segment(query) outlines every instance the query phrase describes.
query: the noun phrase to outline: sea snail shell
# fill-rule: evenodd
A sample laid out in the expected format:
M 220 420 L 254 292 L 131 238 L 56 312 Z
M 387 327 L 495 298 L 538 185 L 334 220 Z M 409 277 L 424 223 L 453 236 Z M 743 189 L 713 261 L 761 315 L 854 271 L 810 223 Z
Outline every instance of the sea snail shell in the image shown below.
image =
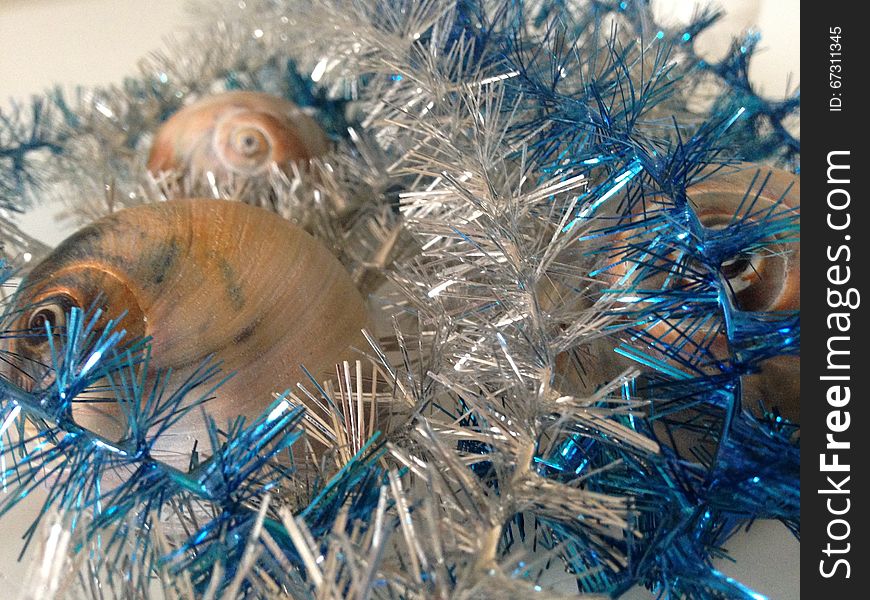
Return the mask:
M 147 164 L 148 170 L 153 173 L 170 170 L 189 172 L 197 176 L 211 171 L 219 180 L 231 175 L 245 177 L 261 175 L 275 162 L 281 168 L 294 161 L 305 161 L 328 152 L 329 140 L 314 119 L 304 113 L 294 104 L 282 98 L 259 92 L 236 91 L 209 96 L 183 108 L 168 119 L 159 129 L 155 136 Z
M 759 215 L 779 201 L 781 209 L 799 207 L 800 197 L 799 177 L 785 171 L 760 169 L 752 165 L 742 165 L 739 171 L 721 171 L 687 190 L 691 204 L 702 224 L 709 228 L 724 227 L 738 211 L 745 213 L 754 195 L 759 194 L 750 213 Z M 742 311 L 779 311 L 800 309 L 800 244 L 780 235 L 777 242 L 769 245 L 764 254 L 736 257 L 721 265 L 721 272 L 732 288 L 735 304 Z M 784 356 L 767 360 L 761 373 L 744 379 L 744 405 L 754 410 L 757 399 L 763 399 L 768 409 L 776 407 L 789 419 L 797 421 L 799 417 L 799 357 Z M 667 318 L 647 328 L 650 333 L 669 343 L 679 343 L 681 334 Z M 717 332 L 710 347 L 714 353 L 724 357 L 728 350 L 725 332 Z M 608 270 L 611 284 L 625 276 L 629 267 L 625 262 Z M 710 331 L 698 330 L 690 337 L 699 343 L 709 335 Z M 745 203 L 744 197 L 757 173 L 758 177 Z M 622 235 L 618 245 L 626 241 L 626 236 L 637 235 L 636 230 Z M 643 282 L 641 287 L 654 288 L 655 282 Z M 770 175 L 760 193 L 759 186 Z
M 738 308 L 744 311 L 769 311 L 796 310 L 800 308 L 800 245 L 796 242 L 783 241 L 770 244 L 763 254 L 735 257 L 721 264 L 721 273 L 727 279 Z M 798 177 L 783 171 L 772 171 L 763 188 L 759 191 L 760 184 L 767 176 L 767 171 L 762 170 L 746 202 L 744 198 L 758 169 L 744 166 L 740 171 L 712 175 L 710 179 L 690 187 L 687 191 L 691 206 L 703 226 L 712 229 L 721 228 L 730 223 L 739 209 L 742 214 L 746 212 L 756 192 L 758 196 L 751 208 L 751 215 L 762 215 L 781 198 L 780 210 L 799 207 L 800 191 Z M 672 343 L 682 334 L 673 331 L 668 321 L 662 321 L 651 330 L 665 340 Z M 608 269 L 607 274 L 611 284 L 624 278 L 631 265 L 627 263 L 619 263 Z M 636 229 L 617 235 L 617 245 L 639 238 Z M 639 284 L 644 288 L 654 289 L 658 281 L 647 280 Z M 679 281 L 679 275 L 671 273 L 671 281 Z M 784 240 L 785 234 L 776 236 L 778 240 Z M 659 276 L 664 284 L 666 273 Z
M 366 305 L 341 264 L 322 244 L 298 227 L 265 210 L 236 202 L 197 199 L 142 205 L 107 216 L 72 235 L 28 275 L 22 287 L 24 301 L 35 306 L 22 316 L 21 328 L 43 328 L 46 319 L 57 325 L 71 305 L 87 308 L 102 293 L 102 305 L 111 318 L 128 311 L 120 324 L 131 334 L 152 336 L 152 369 L 173 367 L 173 382 L 181 382 L 210 354 L 222 362 L 223 374 L 237 372 L 204 407 L 221 428 L 240 414 L 248 420 L 260 415 L 272 400 L 273 394 L 306 379 L 301 363 L 321 381 L 337 362 L 352 358 L 349 346 L 364 347 L 360 330 L 369 326 Z M 161 459 L 180 468 L 186 467 L 194 437 L 209 449 L 201 414 L 192 414 L 169 431 L 170 436 L 157 449 Z M 117 425 L 117 407 L 111 412 L 112 403 L 83 403 L 73 417 L 81 425 L 109 438 Z M 18 340 L 18 351 L 24 358 L 46 361 L 47 340 L 34 337 Z

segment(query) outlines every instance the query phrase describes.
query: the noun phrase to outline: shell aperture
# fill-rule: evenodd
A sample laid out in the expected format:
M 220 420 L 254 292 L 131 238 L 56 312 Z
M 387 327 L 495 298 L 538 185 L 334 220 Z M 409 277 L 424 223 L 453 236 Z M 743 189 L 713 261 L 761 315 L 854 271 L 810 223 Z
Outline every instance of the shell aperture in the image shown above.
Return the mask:
M 20 329 L 43 327 L 46 319 L 58 323 L 70 306 L 88 308 L 96 301 L 110 319 L 126 312 L 120 324 L 131 336 L 151 336 L 152 370 L 172 368 L 174 382 L 182 381 L 210 355 L 220 362 L 223 374 L 235 373 L 203 408 L 221 427 L 238 416 L 254 419 L 273 401 L 272 394 L 307 379 L 301 365 L 320 379 L 339 361 L 351 358 L 350 346 L 363 347 L 361 329 L 369 326 L 365 302 L 342 265 L 323 245 L 303 230 L 268 211 L 237 202 L 213 200 L 180 200 L 128 208 L 98 221 L 72 235 L 29 274 L 22 286 L 22 304 L 33 307 L 21 316 Z M 202 415 L 191 413 L 170 430 L 158 457 L 175 466 L 186 467 L 194 437 L 206 442 Z M 107 437 L 119 416 L 110 403 L 83 403 L 74 416 L 79 424 Z M 17 339 L 17 350 L 25 365 L 50 364 L 45 336 Z M 32 378 L 39 381 L 41 375 L 31 368 Z

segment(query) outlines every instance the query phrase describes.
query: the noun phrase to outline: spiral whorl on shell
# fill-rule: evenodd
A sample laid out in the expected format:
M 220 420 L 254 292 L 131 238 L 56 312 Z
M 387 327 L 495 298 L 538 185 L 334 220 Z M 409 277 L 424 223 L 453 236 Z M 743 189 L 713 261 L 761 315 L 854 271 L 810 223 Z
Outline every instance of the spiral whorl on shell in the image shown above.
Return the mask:
M 174 382 L 182 381 L 209 355 L 222 362 L 223 373 L 237 372 L 204 407 L 221 427 L 241 414 L 249 420 L 261 414 L 273 399 L 273 394 L 307 379 L 301 365 L 321 379 L 337 362 L 353 358 L 350 346 L 363 347 L 361 329 L 369 326 L 365 303 L 341 264 L 324 246 L 300 228 L 263 209 L 236 202 L 212 200 L 181 200 L 129 208 L 100 220 L 72 235 L 28 275 L 23 287 L 23 298 L 34 307 L 22 317 L 22 329 L 37 327 L 46 319 L 59 319 L 71 305 L 87 308 L 98 298 L 110 318 L 127 312 L 120 324 L 131 334 L 152 336 L 152 370 L 172 368 Z M 194 437 L 207 441 L 201 415 L 192 413 L 169 432 L 169 441 L 156 447 L 166 453 L 161 459 L 185 467 Z M 86 404 L 73 415 L 79 424 L 105 436 L 117 415 L 108 404 Z M 47 342 L 43 339 L 20 340 L 18 350 L 24 358 L 46 363 Z
M 741 165 L 739 169 L 722 169 L 687 190 L 689 202 L 703 226 L 712 229 L 725 227 L 739 213 L 752 222 L 754 215 L 763 216 L 780 201 L 778 211 L 798 208 L 800 199 L 799 177 L 783 171 L 762 169 L 752 165 Z M 735 256 L 721 265 L 720 273 L 731 289 L 736 307 L 745 312 L 796 310 L 800 309 L 800 243 L 789 239 L 788 234 L 777 234 L 764 251 L 743 256 Z M 764 362 L 762 372 L 743 378 L 743 405 L 758 415 L 758 400 L 762 400 L 767 409 L 778 408 L 783 415 L 795 422 L 799 421 L 800 387 L 799 356 L 777 356 Z M 557 357 L 557 368 L 568 391 L 590 393 L 598 385 L 616 376 L 632 364 L 613 353 L 613 341 L 608 339 L 599 347 L 582 349 L 580 361 L 587 374 L 581 379 L 567 354 Z M 608 287 L 634 284 L 638 276 L 629 261 L 612 264 L 613 258 L 607 258 L 604 284 Z M 666 317 L 644 328 L 652 335 L 669 344 L 682 344 L 686 334 L 679 325 L 679 318 L 671 320 Z M 706 344 L 712 339 L 710 350 L 724 360 L 730 352 L 725 332 L 699 328 L 688 334 L 697 344 Z M 679 274 L 663 268 L 657 276 L 638 283 L 643 289 L 655 289 L 660 285 L 681 285 Z M 635 228 L 630 228 L 617 236 L 614 245 L 619 248 L 629 243 L 636 243 L 644 234 Z
M 781 201 L 779 210 L 790 209 L 799 210 L 800 194 L 800 181 L 798 176 L 779 170 L 767 170 L 743 165 L 739 171 L 716 175 L 688 189 L 689 197 L 702 224 L 709 228 L 718 228 L 727 225 L 739 210 L 745 212 L 752 202 L 752 215 L 762 215 Z M 722 272 L 729 281 L 738 307 L 745 311 L 767 311 L 798 310 L 800 306 L 800 242 L 786 240 L 788 234 L 779 234 L 773 244 L 768 245 L 763 254 L 736 257 L 722 265 Z
M 291 162 L 303 162 L 327 152 L 329 145 L 328 139 L 315 120 L 301 111 L 299 107 L 282 98 L 259 92 L 236 91 L 209 96 L 183 108 L 169 118 L 160 128 L 155 136 L 147 164 L 148 170 L 154 173 L 170 170 L 188 173 L 198 176 L 210 171 L 220 180 L 228 176 L 247 177 L 262 175 L 274 162 L 283 169 Z

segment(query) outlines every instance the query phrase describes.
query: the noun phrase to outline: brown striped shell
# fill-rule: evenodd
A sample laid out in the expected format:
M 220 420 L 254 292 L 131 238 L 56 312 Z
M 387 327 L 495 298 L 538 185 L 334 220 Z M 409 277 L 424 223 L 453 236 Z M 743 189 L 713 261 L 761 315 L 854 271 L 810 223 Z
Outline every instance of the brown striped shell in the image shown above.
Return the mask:
M 689 197 L 702 224 L 711 228 L 726 226 L 739 208 L 743 214 L 753 201 L 752 214 L 760 215 L 781 200 L 780 209 L 790 208 L 799 209 L 800 195 L 800 177 L 784 171 L 761 169 L 745 165 L 740 171 L 716 175 L 688 189 Z M 800 306 L 800 243 L 792 241 L 770 244 L 763 254 L 735 258 L 722 265 L 722 271 L 730 283 L 738 307 L 745 311 L 767 311 L 798 310 Z M 757 173 L 758 177 L 748 198 L 743 199 Z M 783 240 L 786 235 L 780 235 L 778 239 Z M 757 191 L 758 199 L 754 200 Z M 763 181 L 764 187 L 759 189 Z
M 21 329 L 43 329 L 46 319 L 58 325 L 71 305 L 87 308 L 102 294 L 99 304 L 111 318 L 127 311 L 120 325 L 134 336 L 152 336 L 152 370 L 173 368 L 173 385 L 182 381 L 209 355 L 222 362 L 223 373 L 237 372 L 204 407 L 222 428 L 235 416 L 256 417 L 271 403 L 273 392 L 280 392 L 300 381 L 307 381 L 301 364 L 322 381 L 336 362 L 353 358 L 350 346 L 364 347 L 360 330 L 369 326 L 366 305 L 343 266 L 323 245 L 303 230 L 268 211 L 237 202 L 197 199 L 142 205 L 105 217 L 71 236 L 29 274 L 22 287 L 23 303 L 35 306 L 21 318 Z M 202 416 L 194 413 L 171 429 L 169 438 L 160 447 L 164 461 L 185 467 L 195 437 L 208 446 Z M 117 429 L 118 409 L 109 403 L 86 403 L 77 408 L 74 417 L 79 424 L 111 439 Z M 48 362 L 48 341 L 37 337 L 19 340 L 17 349 L 30 365 Z
M 148 170 L 154 173 L 171 170 L 191 173 L 198 176 L 211 171 L 219 180 L 231 175 L 245 177 L 261 175 L 274 163 L 283 169 L 291 162 L 303 162 L 328 152 L 329 144 L 327 137 L 315 120 L 301 111 L 298 106 L 282 98 L 259 92 L 235 91 L 206 97 L 183 108 L 169 118 L 156 133 L 147 164 Z

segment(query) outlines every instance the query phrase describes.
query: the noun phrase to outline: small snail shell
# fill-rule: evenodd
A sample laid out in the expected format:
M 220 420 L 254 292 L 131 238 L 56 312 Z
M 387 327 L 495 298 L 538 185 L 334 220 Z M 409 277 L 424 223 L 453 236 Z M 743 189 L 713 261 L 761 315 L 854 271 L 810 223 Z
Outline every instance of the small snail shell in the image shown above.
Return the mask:
M 723 170 L 687 190 L 692 207 L 702 224 L 709 228 L 725 227 L 739 210 L 742 215 L 746 213 L 757 192 L 758 196 L 749 215 L 760 215 L 781 200 L 781 208 L 798 208 L 800 199 L 799 177 L 784 171 L 763 169 L 744 164 L 737 172 Z M 800 306 L 800 243 L 786 241 L 784 233 L 761 254 L 738 256 L 722 264 L 721 272 L 731 286 L 736 306 L 744 312 L 798 310 Z M 744 379 L 744 405 L 755 411 L 757 398 L 763 400 L 768 409 L 778 407 L 784 415 L 795 422 L 799 417 L 799 359 L 795 357 L 778 357 L 768 360 L 761 373 Z M 667 318 L 647 328 L 650 333 L 669 343 L 679 343 L 682 333 Z M 725 332 L 717 332 L 710 349 L 722 357 L 728 352 Z M 610 268 L 611 283 L 625 276 L 630 265 L 623 263 Z M 709 337 L 710 331 L 700 330 L 692 333 L 692 339 L 700 342 Z M 656 282 L 641 282 L 641 287 L 654 289 Z M 630 235 L 637 235 L 636 230 L 621 235 L 620 244 Z M 747 195 L 755 175 L 759 175 L 749 195 Z M 758 190 L 765 178 L 764 188 Z
M 314 119 L 304 113 L 294 104 L 282 98 L 259 92 L 236 91 L 209 96 L 179 110 L 162 125 L 155 136 L 147 164 L 148 170 L 154 173 L 171 170 L 190 172 L 197 176 L 210 171 L 219 179 L 229 176 L 254 176 L 263 174 L 273 162 L 282 167 L 293 161 L 305 161 L 328 152 L 329 140 Z
M 44 328 L 46 319 L 56 325 L 71 305 L 87 308 L 101 295 L 101 305 L 111 318 L 127 312 L 120 324 L 131 334 L 152 336 L 152 369 L 173 368 L 173 383 L 183 381 L 209 354 L 221 361 L 223 373 L 237 372 L 204 407 L 221 428 L 240 414 L 249 420 L 261 414 L 273 399 L 272 394 L 307 379 L 300 364 L 321 380 L 336 362 L 351 358 L 350 346 L 364 347 L 360 330 L 368 326 L 366 305 L 343 266 L 324 246 L 300 228 L 266 210 L 235 202 L 198 199 L 144 205 L 126 209 L 100 220 L 72 235 L 28 275 L 23 285 L 23 301 L 35 307 L 22 316 L 21 328 Z M 171 429 L 164 443 L 156 447 L 161 459 L 184 469 L 195 437 L 208 446 L 201 414 L 193 413 Z M 79 424 L 109 438 L 117 427 L 118 408 L 109 403 L 84 403 L 73 416 Z M 32 364 L 47 363 L 48 342 L 37 337 L 18 340 L 18 352 Z

